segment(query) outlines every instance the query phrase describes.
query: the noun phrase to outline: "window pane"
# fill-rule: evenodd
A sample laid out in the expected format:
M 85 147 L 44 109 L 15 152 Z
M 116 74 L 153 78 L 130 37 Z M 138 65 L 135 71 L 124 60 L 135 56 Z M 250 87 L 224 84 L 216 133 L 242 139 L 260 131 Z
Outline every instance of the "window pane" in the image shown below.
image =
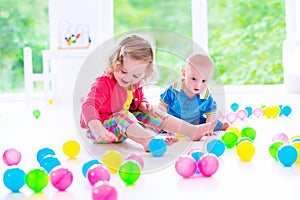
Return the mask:
M 41 1 L 37 2 L 33 0 L 25 0 L 21 1 L 15 0 L 1 0 L 0 19 L 0 73 L 0 93 L 23 92 L 24 90 L 23 52 L 23 48 L 27 46 L 31 47 L 33 51 L 33 64 L 34 72 L 42 72 L 41 49 L 48 49 L 48 30 L 49 32 L 48 23 L 48 1 Z
M 238 0 L 234 1 L 220 0 L 208 0 L 209 44 L 210 53 L 215 62 L 217 68 L 222 76 L 223 83 L 236 85 L 245 84 L 279 84 L 283 83 L 282 46 L 285 37 L 285 0 Z
M 165 0 L 161 1 L 153 0 L 114 0 L 114 27 L 116 35 L 137 29 L 154 27 L 155 28 L 161 28 L 175 31 L 190 38 L 192 35 L 191 0 L 181 0 L 177 1 L 171 0 Z M 160 66 L 168 66 L 159 68 L 160 77 L 159 84 L 167 84 L 167 76 L 171 74 L 167 67 L 171 67 L 174 70 L 179 71 L 184 65 L 184 60 L 173 54 L 172 53 L 159 50 L 159 46 L 164 46 L 165 41 L 163 36 L 156 41 L 156 46 L 158 50 L 156 52 L 156 60 Z

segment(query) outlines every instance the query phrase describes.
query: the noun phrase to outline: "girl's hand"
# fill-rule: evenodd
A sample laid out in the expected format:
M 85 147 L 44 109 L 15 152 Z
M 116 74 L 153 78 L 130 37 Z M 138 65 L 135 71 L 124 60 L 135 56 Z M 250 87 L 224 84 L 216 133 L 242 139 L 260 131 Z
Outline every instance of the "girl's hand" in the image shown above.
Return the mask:
M 117 137 L 112 133 L 110 132 L 106 129 L 104 127 L 99 120 L 95 119 L 96 120 L 91 120 L 88 124 L 88 125 L 93 133 L 94 133 L 96 141 L 99 142 L 102 140 L 103 140 L 110 143 L 117 141 Z
M 156 114 L 154 110 L 152 105 L 150 103 L 146 102 L 141 102 L 139 106 L 139 110 L 142 112 L 156 117 Z
M 100 142 L 102 140 L 109 143 L 112 143 L 117 141 L 117 137 L 112 133 L 108 131 L 106 129 L 101 132 L 102 133 L 97 132 L 93 133 L 95 134 L 95 138 L 97 142 Z

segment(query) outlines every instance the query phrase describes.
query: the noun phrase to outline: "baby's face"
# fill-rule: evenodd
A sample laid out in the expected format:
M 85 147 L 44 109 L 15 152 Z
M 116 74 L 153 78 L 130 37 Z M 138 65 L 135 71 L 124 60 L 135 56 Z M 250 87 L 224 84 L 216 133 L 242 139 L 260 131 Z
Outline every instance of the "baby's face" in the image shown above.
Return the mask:
M 147 62 L 143 60 L 136 60 L 131 58 L 127 55 L 123 57 L 123 64 L 119 71 L 115 71 L 114 74 L 115 77 L 119 85 L 125 88 L 130 88 L 130 85 L 135 84 L 141 81 L 142 78 L 144 78 L 145 71 L 147 66 L 148 66 L 148 62 Z
M 191 65 L 189 65 L 184 69 L 182 74 L 184 78 L 186 88 L 192 93 L 194 94 L 198 94 L 205 90 L 207 86 L 207 82 L 210 77 L 211 71 L 209 68 L 203 68 L 203 71 L 201 68 L 201 73 L 198 66 L 197 68 Z

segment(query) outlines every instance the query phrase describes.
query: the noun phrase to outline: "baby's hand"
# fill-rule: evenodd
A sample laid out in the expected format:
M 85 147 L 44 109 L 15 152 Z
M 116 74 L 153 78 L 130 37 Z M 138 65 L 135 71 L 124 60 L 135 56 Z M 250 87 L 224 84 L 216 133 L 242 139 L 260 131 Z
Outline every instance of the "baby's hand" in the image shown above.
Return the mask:
M 209 128 L 205 134 L 207 136 L 212 136 L 217 134 L 214 132 L 214 127 L 216 126 L 217 122 L 218 121 L 214 120 L 206 123 L 209 124 Z

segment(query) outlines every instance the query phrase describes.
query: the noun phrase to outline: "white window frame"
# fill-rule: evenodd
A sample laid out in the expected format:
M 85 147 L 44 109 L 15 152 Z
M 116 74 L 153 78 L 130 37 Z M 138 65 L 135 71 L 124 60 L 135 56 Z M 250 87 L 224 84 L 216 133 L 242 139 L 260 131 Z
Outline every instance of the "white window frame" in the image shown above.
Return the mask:
M 296 51 L 300 51 L 300 0 L 285 0 L 286 20 L 286 38 L 283 44 L 282 52 L 283 56 L 284 76 L 284 85 L 287 87 L 288 91 L 295 92 L 300 92 L 300 67 L 294 63 L 300 63 L 296 61 L 291 61 L 291 57 Z M 191 0 L 192 30 L 192 37 L 195 43 L 200 45 L 203 49 L 209 52 L 208 43 L 208 29 L 207 0 Z M 99 22 L 100 29 L 102 34 L 100 39 L 98 40 L 99 42 L 104 41 L 109 38 L 113 37 L 114 33 L 113 1 L 101 1 L 97 4 L 99 12 L 98 16 L 100 17 Z M 8 101 L 21 100 L 23 101 L 29 98 L 26 94 L 18 94 L 10 93 L 8 94 L 0 94 L 0 101 Z M 52 34 L 50 38 L 49 37 L 50 43 L 54 40 Z M 49 0 L 50 2 L 54 0 Z M 48 5 L 51 6 L 51 3 Z M 51 11 L 51 8 L 48 9 Z

